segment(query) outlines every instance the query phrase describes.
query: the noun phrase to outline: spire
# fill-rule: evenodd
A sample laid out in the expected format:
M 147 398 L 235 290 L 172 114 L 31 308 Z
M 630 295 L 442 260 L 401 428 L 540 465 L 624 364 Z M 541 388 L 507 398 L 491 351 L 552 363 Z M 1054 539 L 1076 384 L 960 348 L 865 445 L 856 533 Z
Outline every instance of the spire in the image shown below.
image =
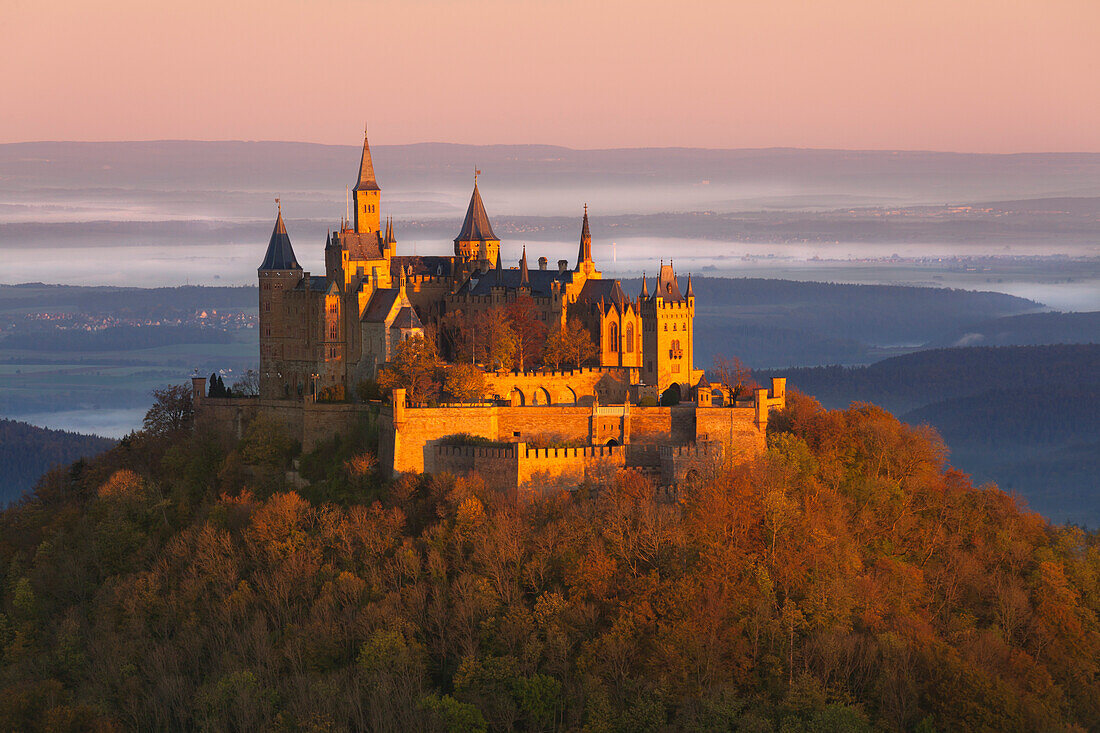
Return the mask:
M 577 269 L 580 269 L 582 262 L 591 262 L 591 239 L 587 209 L 587 204 L 585 204 L 579 250 L 577 264 Z
M 383 242 L 386 245 L 391 245 L 396 244 L 396 240 L 393 228 L 392 217 L 387 219 L 387 224 Z
M 520 272 L 521 278 L 520 285 L 530 287 L 530 283 L 528 266 L 526 254 L 526 248 L 524 244 L 522 255 L 520 262 Z
M 288 270 L 301 269 L 296 260 L 291 244 L 281 213 L 281 201 L 277 197 L 278 212 L 276 221 L 263 262 L 258 269 L 263 270 Z
M 501 256 L 498 250 L 498 252 L 495 267 L 495 283 L 499 286 L 503 286 L 504 282 Z
M 685 296 L 689 298 L 694 297 L 691 274 L 689 272 L 687 287 Z
M 646 274 L 643 271 L 642 284 L 642 289 L 639 297 L 648 297 L 649 294 Z
M 380 190 L 376 178 L 371 154 L 367 138 L 366 129 L 364 129 L 364 138 L 360 168 L 358 182 L 353 191 L 376 190 Z
M 500 241 L 492 230 L 476 181 L 474 186 L 468 209 L 461 230 L 455 239 L 456 243 L 462 241 Z

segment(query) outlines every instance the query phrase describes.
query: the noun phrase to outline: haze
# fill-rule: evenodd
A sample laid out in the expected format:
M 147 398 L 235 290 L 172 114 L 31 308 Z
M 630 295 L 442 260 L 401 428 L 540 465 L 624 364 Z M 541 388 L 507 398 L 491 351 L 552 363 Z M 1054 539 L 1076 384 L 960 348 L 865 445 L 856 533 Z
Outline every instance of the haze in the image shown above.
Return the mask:
M 85 3 L 33 0 L 2 0 L 0 18 L 0 140 L 271 139 L 354 144 L 366 118 L 375 142 L 550 143 L 582 148 L 643 146 L 884 148 L 995 152 L 1100 150 L 1100 97 L 1094 90 L 1100 63 L 1100 3 L 1090 0 L 884 2 L 880 0 L 830 2 L 519 2 L 508 0 L 456 3 L 422 0 L 380 3 L 341 0 L 159 3 L 125 0 Z

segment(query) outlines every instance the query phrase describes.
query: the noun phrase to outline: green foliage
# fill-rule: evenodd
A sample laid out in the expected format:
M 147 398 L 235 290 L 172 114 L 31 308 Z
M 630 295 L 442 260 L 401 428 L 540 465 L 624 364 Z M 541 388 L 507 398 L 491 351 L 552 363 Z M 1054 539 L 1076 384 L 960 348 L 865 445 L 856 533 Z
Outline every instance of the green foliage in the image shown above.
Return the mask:
M 669 499 L 631 471 L 602 491 L 497 493 L 476 477 L 405 476 L 387 483 L 374 473 L 370 422 L 301 456 L 302 492 L 265 491 L 251 458 L 282 469 L 295 451 L 280 454 L 267 425 L 242 440 L 185 433 L 172 443 L 140 433 L 94 460 L 48 475 L 30 500 L 0 513 L 0 730 L 189 729 L 223 730 L 640 731 L 1090 730 L 1100 724 L 1100 536 L 1075 528 L 1053 527 L 995 488 L 976 489 L 945 465 L 942 445 L 928 432 L 910 428 L 870 405 L 829 413 L 804 397 L 790 393 L 787 409 L 770 420 L 769 451 L 748 464 L 724 467 Z
M 651 395 L 646 395 L 638 400 L 638 406 L 643 407 L 654 407 L 658 406 L 658 399 Z

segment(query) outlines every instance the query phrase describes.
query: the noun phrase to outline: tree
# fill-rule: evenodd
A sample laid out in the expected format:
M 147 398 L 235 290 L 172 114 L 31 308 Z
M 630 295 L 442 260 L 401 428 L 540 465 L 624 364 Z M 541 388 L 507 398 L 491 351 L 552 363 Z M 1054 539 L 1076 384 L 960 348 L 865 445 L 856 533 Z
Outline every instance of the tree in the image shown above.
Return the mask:
M 440 363 L 435 343 L 421 335 L 416 335 L 399 343 L 396 348 L 393 359 L 387 367 L 379 370 L 378 383 L 383 390 L 391 390 L 397 388 L 405 389 L 409 400 L 416 405 L 433 399 L 438 395 L 439 384 L 435 377 L 436 371 Z
M 175 385 L 166 388 L 153 390 L 154 404 L 147 412 L 143 420 L 143 429 L 152 436 L 159 436 L 174 434 L 189 429 L 193 420 L 192 392 L 189 386 Z
M 750 369 L 742 363 L 738 357 L 727 357 L 720 355 L 716 355 L 714 360 L 713 375 L 723 388 L 726 400 L 732 402 L 757 387 L 756 383 L 752 378 Z
M 474 342 L 476 359 L 493 371 L 509 367 L 513 364 L 518 347 L 518 336 L 500 310 L 495 309 L 478 315 L 475 322 Z
M 239 397 L 254 397 L 259 395 L 259 381 L 258 372 L 249 368 L 232 386 L 232 390 L 233 394 Z
M 515 368 L 521 372 L 541 360 L 542 347 L 546 339 L 547 328 L 538 318 L 539 312 L 533 299 L 528 295 L 521 295 L 505 308 L 505 315 L 515 335 L 516 348 L 514 358 Z
M 553 331 L 547 339 L 544 354 L 544 360 L 548 363 L 553 363 L 556 369 L 565 364 L 579 367 L 596 356 L 596 347 L 589 332 L 578 319 L 570 319 L 565 325 Z
M 448 366 L 444 371 L 443 388 L 456 402 L 469 402 L 477 400 L 484 394 L 486 387 L 484 371 L 473 365 L 460 363 Z

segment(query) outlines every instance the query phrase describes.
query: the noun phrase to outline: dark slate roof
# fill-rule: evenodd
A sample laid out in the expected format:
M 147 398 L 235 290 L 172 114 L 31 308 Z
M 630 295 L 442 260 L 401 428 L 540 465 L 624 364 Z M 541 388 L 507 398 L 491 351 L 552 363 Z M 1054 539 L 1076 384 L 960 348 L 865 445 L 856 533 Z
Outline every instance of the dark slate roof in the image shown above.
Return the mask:
M 411 275 L 449 276 L 452 270 L 454 258 L 447 256 L 427 256 L 407 255 L 392 257 L 391 273 L 395 278 L 399 267 L 407 268 Z
M 585 261 L 591 260 L 591 238 L 587 208 L 587 204 L 585 204 L 581 235 L 579 249 L 578 253 L 577 268 L 580 269 L 581 263 Z
M 308 283 L 306 278 L 302 278 L 295 287 L 295 290 L 307 290 L 324 293 L 329 291 L 330 283 L 326 276 L 313 275 L 308 278 Z
M 483 296 L 490 295 L 494 287 L 503 287 L 508 290 L 518 290 L 521 284 L 522 276 L 521 270 L 514 269 L 490 270 L 483 274 L 477 274 L 466 281 L 458 290 L 459 295 L 472 295 Z M 561 273 L 556 270 L 528 270 L 529 285 L 532 295 L 543 296 L 551 296 L 551 285 L 556 279 L 563 285 L 572 281 L 573 272 L 569 271 Z
M 659 296 L 666 300 L 677 301 L 681 301 L 685 300 L 679 288 L 677 279 L 671 264 L 665 265 L 663 263 L 652 298 Z
M 365 322 L 382 323 L 392 308 L 395 302 L 400 297 L 400 290 L 395 288 L 388 289 L 379 289 L 374 292 L 365 310 L 361 320 Z
M 258 270 L 288 270 L 301 269 L 296 260 L 281 214 L 280 209 L 269 243 L 264 260 Z
M 364 135 L 364 139 L 361 160 L 359 176 L 357 184 L 353 190 L 357 191 L 368 190 L 381 190 L 377 183 L 371 155 L 366 135 Z
M 408 329 L 411 328 L 423 328 L 422 323 L 412 307 L 404 306 L 397 314 L 390 328 Z
M 360 233 L 348 230 L 336 233 L 333 241 L 348 250 L 350 259 L 383 259 L 384 255 L 381 248 L 381 236 L 376 232 Z
M 493 231 L 476 183 L 475 183 L 469 206 L 461 229 L 454 241 L 498 241 L 499 239 Z
M 577 297 L 577 303 L 597 304 L 602 300 L 609 303 L 621 304 L 629 301 L 621 287 L 619 280 L 615 279 L 589 279 L 585 283 Z

